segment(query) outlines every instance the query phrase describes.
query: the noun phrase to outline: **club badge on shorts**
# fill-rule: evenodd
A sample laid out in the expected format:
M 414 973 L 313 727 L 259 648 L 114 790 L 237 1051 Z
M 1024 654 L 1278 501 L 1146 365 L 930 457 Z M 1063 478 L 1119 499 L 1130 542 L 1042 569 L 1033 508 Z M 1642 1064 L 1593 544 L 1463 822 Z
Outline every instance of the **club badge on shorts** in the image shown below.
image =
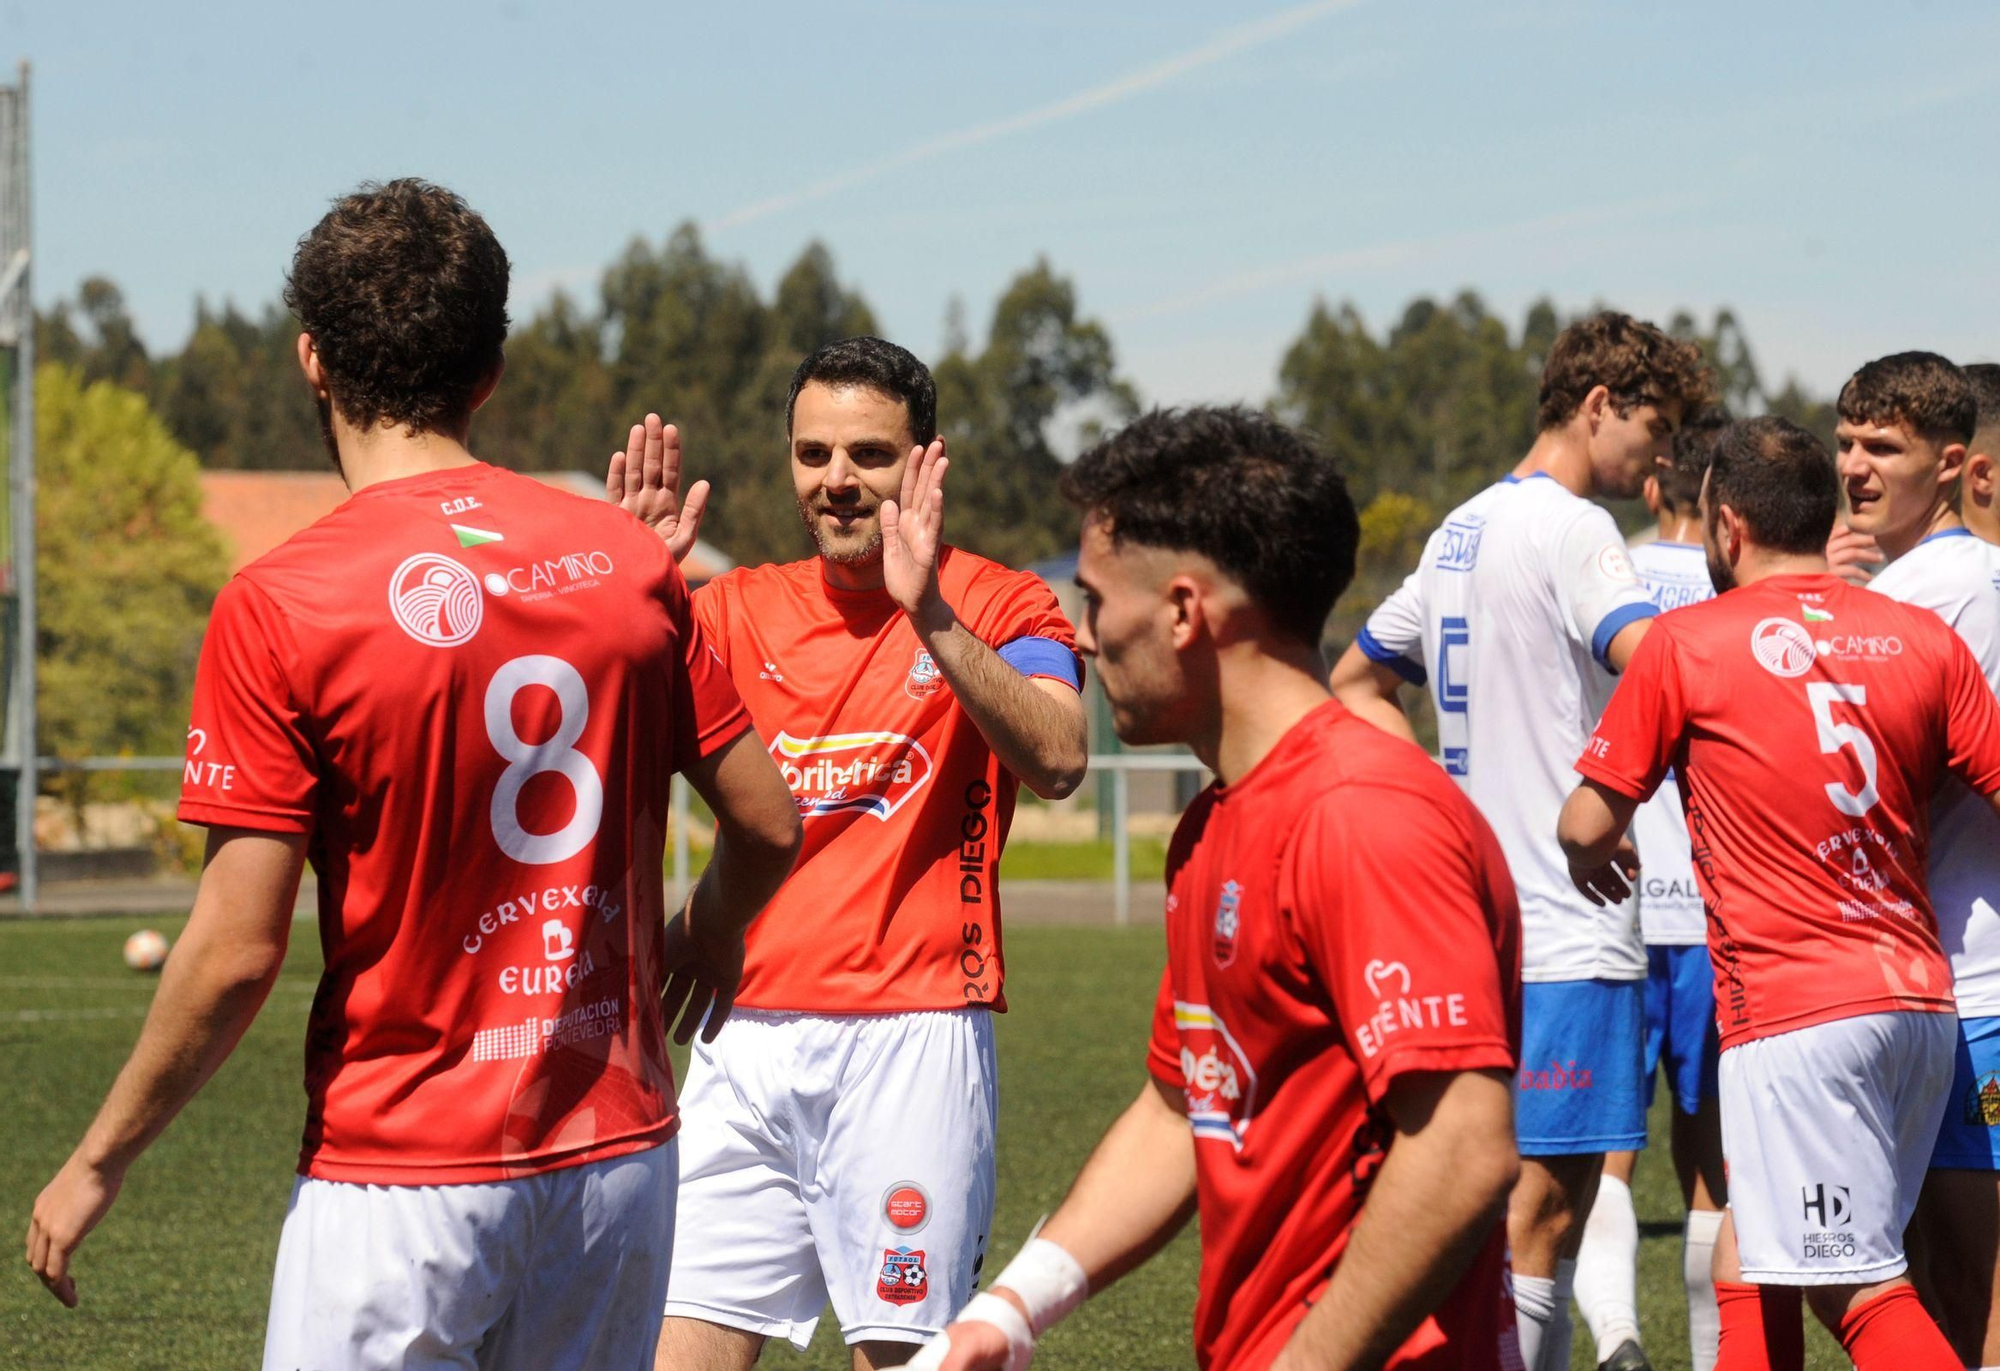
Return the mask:
M 876 1292 L 882 1300 L 900 1306 L 924 1301 L 928 1292 L 928 1281 L 924 1250 L 904 1248 L 885 1249 Z
M 1986 1073 L 1976 1080 L 1965 1096 L 1963 1107 L 1963 1123 L 1968 1126 L 2000 1127 L 2000 1073 Z

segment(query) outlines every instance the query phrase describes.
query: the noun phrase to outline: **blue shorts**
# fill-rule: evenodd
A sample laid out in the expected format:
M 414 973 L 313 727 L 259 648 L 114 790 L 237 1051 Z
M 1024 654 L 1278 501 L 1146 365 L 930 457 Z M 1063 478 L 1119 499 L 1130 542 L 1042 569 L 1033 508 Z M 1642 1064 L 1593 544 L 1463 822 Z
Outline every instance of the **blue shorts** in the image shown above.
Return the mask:
M 1706 945 L 1647 946 L 1649 969 L 1645 995 L 1645 1099 L 1649 1109 L 1653 1101 L 1657 1076 L 1664 1063 L 1676 1105 L 1683 1114 L 1697 1114 L 1705 1101 L 1716 1098 L 1720 1048 L 1714 1005 L 1713 970 Z
M 1930 1163 L 1933 1168 L 2000 1172 L 2000 1016 L 1960 1020 L 1955 1055 L 1954 1077 L 1944 1117 Z
M 1646 1143 L 1646 1108 L 1642 1091 L 1645 982 L 1596 980 L 1523 984 L 1523 1042 L 1516 1094 L 1516 1127 L 1519 1152 L 1526 1156 L 1551 1156 L 1640 1150 Z

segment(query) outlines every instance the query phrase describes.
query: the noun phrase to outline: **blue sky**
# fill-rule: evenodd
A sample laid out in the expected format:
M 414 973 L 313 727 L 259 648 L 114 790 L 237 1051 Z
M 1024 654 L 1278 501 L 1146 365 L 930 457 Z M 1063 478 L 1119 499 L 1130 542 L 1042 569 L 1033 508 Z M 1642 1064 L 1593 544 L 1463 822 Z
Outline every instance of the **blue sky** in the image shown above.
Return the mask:
M 183 341 L 197 295 L 255 308 L 276 295 L 292 244 L 334 194 L 362 179 L 419 173 L 457 188 L 488 216 L 515 260 L 517 319 L 559 286 L 593 299 L 597 274 L 627 242 L 696 219 L 710 249 L 769 285 L 810 239 L 824 241 L 891 334 L 927 357 L 939 352 L 948 301 L 963 299 L 975 337 L 1003 283 L 1041 254 L 1076 282 L 1085 311 L 1110 326 L 1122 366 L 1154 402 L 1265 398 L 1314 297 L 1351 300 L 1380 328 L 1412 297 L 1474 287 L 1514 322 L 1537 295 L 1576 309 L 1599 300 L 1644 314 L 1736 308 L 1768 376 L 1794 373 L 1828 391 L 1866 357 L 1922 345 L 1967 361 L 2000 357 L 1999 7 L 1990 4 L 1416 3 L 1405 0 L 1227 5 L 1125 0 L 624 5 L 508 0 L 496 5 L 61 4 L 0 0 L 0 61 L 35 61 L 37 294 L 44 303 L 98 272 L 120 282 L 152 347 Z

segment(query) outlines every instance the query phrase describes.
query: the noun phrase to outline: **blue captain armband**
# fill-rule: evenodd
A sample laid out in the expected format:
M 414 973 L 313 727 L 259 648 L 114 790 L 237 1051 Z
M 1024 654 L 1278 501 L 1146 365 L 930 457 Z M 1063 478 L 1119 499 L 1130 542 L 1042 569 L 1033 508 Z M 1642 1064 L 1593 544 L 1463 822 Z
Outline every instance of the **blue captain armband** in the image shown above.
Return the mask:
M 1363 626 L 1354 641 L 1365 656 L 1375 663 L 1388 667 L 1406 682 L 1420 687 L 1426 684 L 1427 674 L 1423 667 L 1406 656 L 1385 646 Z
M 1045 677 L 1064 682 L 1074 689 L 1081 690 L 1082 672 L 1080 660 L 1076 653 L 1053 639 L 1037 636 L 1024 636 L 1010 641 L 997 649 L 1000 658 L 1025 677 Z

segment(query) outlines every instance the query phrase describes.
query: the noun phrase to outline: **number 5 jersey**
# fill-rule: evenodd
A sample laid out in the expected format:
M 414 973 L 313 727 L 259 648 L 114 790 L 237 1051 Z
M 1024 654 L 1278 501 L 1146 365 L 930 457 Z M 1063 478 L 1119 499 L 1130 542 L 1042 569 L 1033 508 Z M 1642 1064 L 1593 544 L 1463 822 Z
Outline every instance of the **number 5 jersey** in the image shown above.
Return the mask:
M 238 575 L 218 596 L 199 664 L 179 816 L 188 823 L 309 836 L 325 969 L 312 1005 L 306 1052 L 308 1111 L 299 1170 L 314 1177 L 381 1185 L 490 1181 L 572 1166 L 659 1145 L 677 1123 L 660 1013 L 663 836 L 671 774 L 719 748 L 749 726 L 739 697 L 696 626 L 686 585 L 660 539 L 621 510 L 478 464 L 375 484 Z

